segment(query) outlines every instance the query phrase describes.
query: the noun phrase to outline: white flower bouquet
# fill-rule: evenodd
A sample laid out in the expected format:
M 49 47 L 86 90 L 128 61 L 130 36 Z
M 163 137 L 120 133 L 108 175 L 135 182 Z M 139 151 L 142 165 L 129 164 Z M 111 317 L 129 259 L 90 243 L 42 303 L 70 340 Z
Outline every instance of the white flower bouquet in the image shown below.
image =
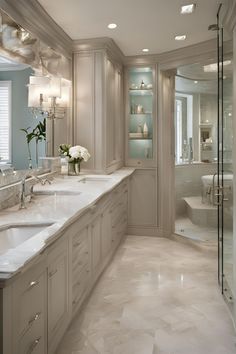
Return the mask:
M 73 146 L 72 146 L 68 144 L 61 144 L 59 148 L 59 151 L 61 155 L 69 157 L 68 158 L 68 160 L 69 164 L 73 164 L 75 170 L 77 166 L 78 172 L 80 172 L 80 163 L 83 161 L 87 162 L 91 156 L 86 148 L 79 145 Z

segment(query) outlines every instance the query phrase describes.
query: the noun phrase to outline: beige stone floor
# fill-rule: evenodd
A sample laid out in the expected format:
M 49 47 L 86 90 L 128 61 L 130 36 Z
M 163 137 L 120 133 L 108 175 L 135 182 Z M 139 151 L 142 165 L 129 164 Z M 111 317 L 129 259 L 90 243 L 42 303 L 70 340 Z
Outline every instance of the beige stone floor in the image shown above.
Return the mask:
M 189 218 L 185 216 L 178 218 L 175 222 L 175 232 L 180 235 L 195 241 L 200 242 L 202 246 L 206 246 L 213 251 L 217 252 L 217 243 L 218 245 L 217 238 L 218 238 L 217 231 L 217 227 L 209 227 L 193 224 Z M 227 286 L 225 285 L 226 289 L 229 287 L 230 292 L 233 293 L 233 231 L 225 228 L 224 231 L 224 274 L 227 281 Z
M 228 311 L 217 285 L 217 260 L 213 252 L 208 253 L 200 251 L 187 245 L 166 239 L 161 238 L 141 237 L 130 236 L 120 247 L 114 259 L 100 279 L 89 300 L 81 313 L 77 315 L 61 342 L 57 354 L 203 354 L 236 354 L 236 338 Z

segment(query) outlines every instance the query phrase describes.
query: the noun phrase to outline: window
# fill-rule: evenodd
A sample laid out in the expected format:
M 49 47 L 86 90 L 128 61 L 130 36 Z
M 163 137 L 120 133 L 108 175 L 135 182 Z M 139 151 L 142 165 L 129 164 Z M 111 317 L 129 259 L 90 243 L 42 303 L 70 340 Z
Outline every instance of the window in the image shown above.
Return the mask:
M 3 162 L 11 162 L 11 107 L 11 81 L 0 81 L 0 161 Z

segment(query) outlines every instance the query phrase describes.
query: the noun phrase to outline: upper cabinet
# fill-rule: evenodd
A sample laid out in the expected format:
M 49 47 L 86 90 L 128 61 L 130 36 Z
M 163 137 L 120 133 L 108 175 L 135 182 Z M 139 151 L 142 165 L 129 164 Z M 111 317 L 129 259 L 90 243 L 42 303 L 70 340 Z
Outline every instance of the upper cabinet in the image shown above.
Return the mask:
M 156 108 L 155 71 L 154 67 L 129 67 L 126 71 L 126 88 L 127 86 L 126 102 L 126 165 L 133 166 L 147 167 L 148 166 L 152 167 L 155 166 L 155 162 L 156 126 Z
M 74 143 L 84 146 L 91 152 L 91 158 L 86 165 L 86 169 L 99 173 L 110 173 L 123 165 L 123 90 L 123 77 L 122 66 L 115 60 L 111 59 L 107 51 L 105 50 L 97 50 L 79 51 L 74 54 L 74 96 L 75 100 L 74 113 Z

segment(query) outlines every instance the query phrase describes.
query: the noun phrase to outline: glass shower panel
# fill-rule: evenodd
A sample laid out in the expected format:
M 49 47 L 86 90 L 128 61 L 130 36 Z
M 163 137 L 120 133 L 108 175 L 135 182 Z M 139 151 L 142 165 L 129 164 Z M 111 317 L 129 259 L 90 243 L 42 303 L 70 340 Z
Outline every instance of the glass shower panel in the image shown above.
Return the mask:
M 221 24 L 220 17 L 220 12 L 221 8 L 220 8 L 217 16 L 218 30 L 217 34 L 218 52 L 218 157 L 217 180 L 217 185 L 215 191 L 215 199 L 218 205 L 218 242 L 219 272 L 219 281 L 222 292 L 229 301 L 233 300 L 233 245 L 233 177 L 232 154 L 232 143 L 233 139 L 232 132 L 232 92 L 233 88 L 232 79 L 233 74 L 232 63 L 232 56 L 224 51 L 224 30 Z
M 232 79 L 233 74 L 232 71 L 232 58 L 224 54 L 222 67 L 223 69 L 222 76 L 223 80 L 222 85 L 223 90 L 222 103 L 222 147 L 221 151 L 222 155 L 221 160 L 223 173 L 222 198 L 223 237 L 223 290 L 228 300 L 232 300 L 233 282 L 233 177 L 232 154 L 232 138 L 233 140 L 232 131 L 232 92 L 233 88 Z M 223 63 L 229 63 L 226 65 Z

